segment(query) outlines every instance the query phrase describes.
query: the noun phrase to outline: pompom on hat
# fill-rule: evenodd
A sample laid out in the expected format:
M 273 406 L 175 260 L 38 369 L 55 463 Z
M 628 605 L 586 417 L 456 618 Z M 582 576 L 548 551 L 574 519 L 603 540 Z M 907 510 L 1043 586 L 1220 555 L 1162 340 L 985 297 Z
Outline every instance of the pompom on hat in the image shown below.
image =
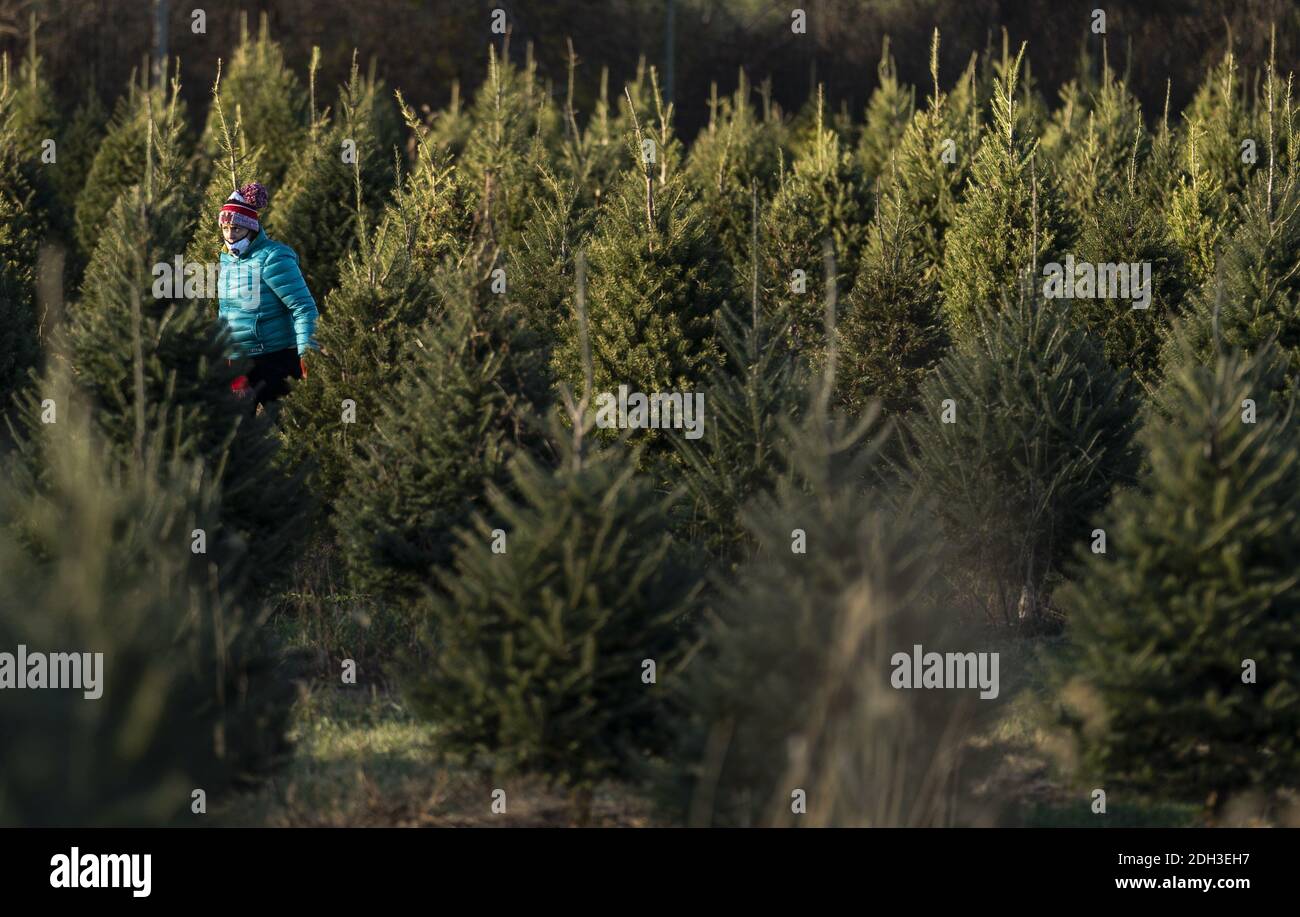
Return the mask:
M 232 193 L 219 212 L 219 225 L 232 223 L 255 232 L 260 231 L 260 223 L 258 219 L 258 211 L 267 206 L 268 194 L 264 186 L 257 182 L 250 182 Z

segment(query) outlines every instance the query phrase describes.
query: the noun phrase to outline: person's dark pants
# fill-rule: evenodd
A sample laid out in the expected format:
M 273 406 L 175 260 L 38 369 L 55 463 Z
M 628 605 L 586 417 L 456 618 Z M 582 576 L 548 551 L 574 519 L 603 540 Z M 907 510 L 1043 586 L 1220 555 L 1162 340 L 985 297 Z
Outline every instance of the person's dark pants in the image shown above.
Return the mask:
M 300 358 L 296 348 L 288 348 L 265 354 L 251 356 L 253 366 L 247 374 L 248 385 L 253 394 L 250 410 L 255 414 L 258 405 L 268 405 L 288 394 L 290 387 L 288 379 L 302 379 Z

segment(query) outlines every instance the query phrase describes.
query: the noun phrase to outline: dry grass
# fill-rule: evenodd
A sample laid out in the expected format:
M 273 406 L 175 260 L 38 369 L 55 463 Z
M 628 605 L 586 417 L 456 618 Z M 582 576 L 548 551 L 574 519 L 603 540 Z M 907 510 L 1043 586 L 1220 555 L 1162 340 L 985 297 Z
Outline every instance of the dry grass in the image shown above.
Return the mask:
M 647 827 L 665 824 L 645 797 L 626 786 L 607 784 L 595 788 L 587 821 L 581 822 L 572 796 L 536 777 L 494 780 L 489 773 L 439 755 L 436 727 L 413 716 L 396 695 L 379 689 L 350 688 L 319 682 L 303 693 L 294 716 L 295 758 L 286 770 L 256 793 L 235 799 L 213 815 L 223 823 L 292 827 L 569 827 L 581 824 L 603 827 Z M 1062 641 L 1011 639 L 1002 648 L 1006 702 L 996 720 L 967 741 L 961 768 L 960 824 L 1009 827 L 1194 826 L 1206 824 L 1200 806 L 1158 803 L 1112 791 L 1105 817 L 1091 813 L 1091 788 L 1071 779 L 1068 750 L 1042 717 L 1046 662 L 1063 647 Z M 1227 814 L 1233 825 L 1300 825 L 1300 799 L 1260 816 L 1261 807 L 1244 799 Z M 493 789 L 506 792 L 506 812 L 492 812 Z
M 295 713 L 296 756 L 289 769 L 256 794 L 239 799 L 221 813 L 222 822 L 287 827 L 563 827 L 577 825 L 576 810 L 567 794 L 533 778 L 493 781 L 489 775 L 437 758 L 436 729 L 411 716 L 396 697 L 385 692 L 318 686 L 306 694 Z M 605 827 L 654 825 L 648 804 L 622 788 L 608 785 L 596 788 L 588 824 Z M 506 812 L 492 812 L 493 789 L 505 789 Z

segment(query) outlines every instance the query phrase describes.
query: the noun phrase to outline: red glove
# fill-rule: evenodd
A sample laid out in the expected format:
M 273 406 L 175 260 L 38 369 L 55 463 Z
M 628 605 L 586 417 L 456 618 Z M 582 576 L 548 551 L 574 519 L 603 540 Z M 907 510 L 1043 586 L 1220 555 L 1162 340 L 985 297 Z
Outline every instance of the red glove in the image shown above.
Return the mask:
M 248 376 L 242 374 L 231 382 L 231 389 L 238 397 L 244 397 L 249 390 Z
M 300 379 L 307 379 L 307 365 L 303 356 L 300 356 L 300 370 L 301 374 Z

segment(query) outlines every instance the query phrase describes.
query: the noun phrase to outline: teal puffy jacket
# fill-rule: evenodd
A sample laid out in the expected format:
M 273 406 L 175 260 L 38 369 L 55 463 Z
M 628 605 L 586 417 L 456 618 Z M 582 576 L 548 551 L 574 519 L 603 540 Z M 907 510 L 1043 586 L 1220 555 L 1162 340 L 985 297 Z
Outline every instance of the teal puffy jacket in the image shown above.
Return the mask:
M 241 258 L 224 249 L 220 254 L 219 315 L 231 335 L 232 356 L 248 357 L 295 347 L 300 355 L 317 346 L 314 336 L 318 317 L 317 306 L 300 269 L 297 253 L 286 244 L 272 240 L 262 231 L 252 241 Z

